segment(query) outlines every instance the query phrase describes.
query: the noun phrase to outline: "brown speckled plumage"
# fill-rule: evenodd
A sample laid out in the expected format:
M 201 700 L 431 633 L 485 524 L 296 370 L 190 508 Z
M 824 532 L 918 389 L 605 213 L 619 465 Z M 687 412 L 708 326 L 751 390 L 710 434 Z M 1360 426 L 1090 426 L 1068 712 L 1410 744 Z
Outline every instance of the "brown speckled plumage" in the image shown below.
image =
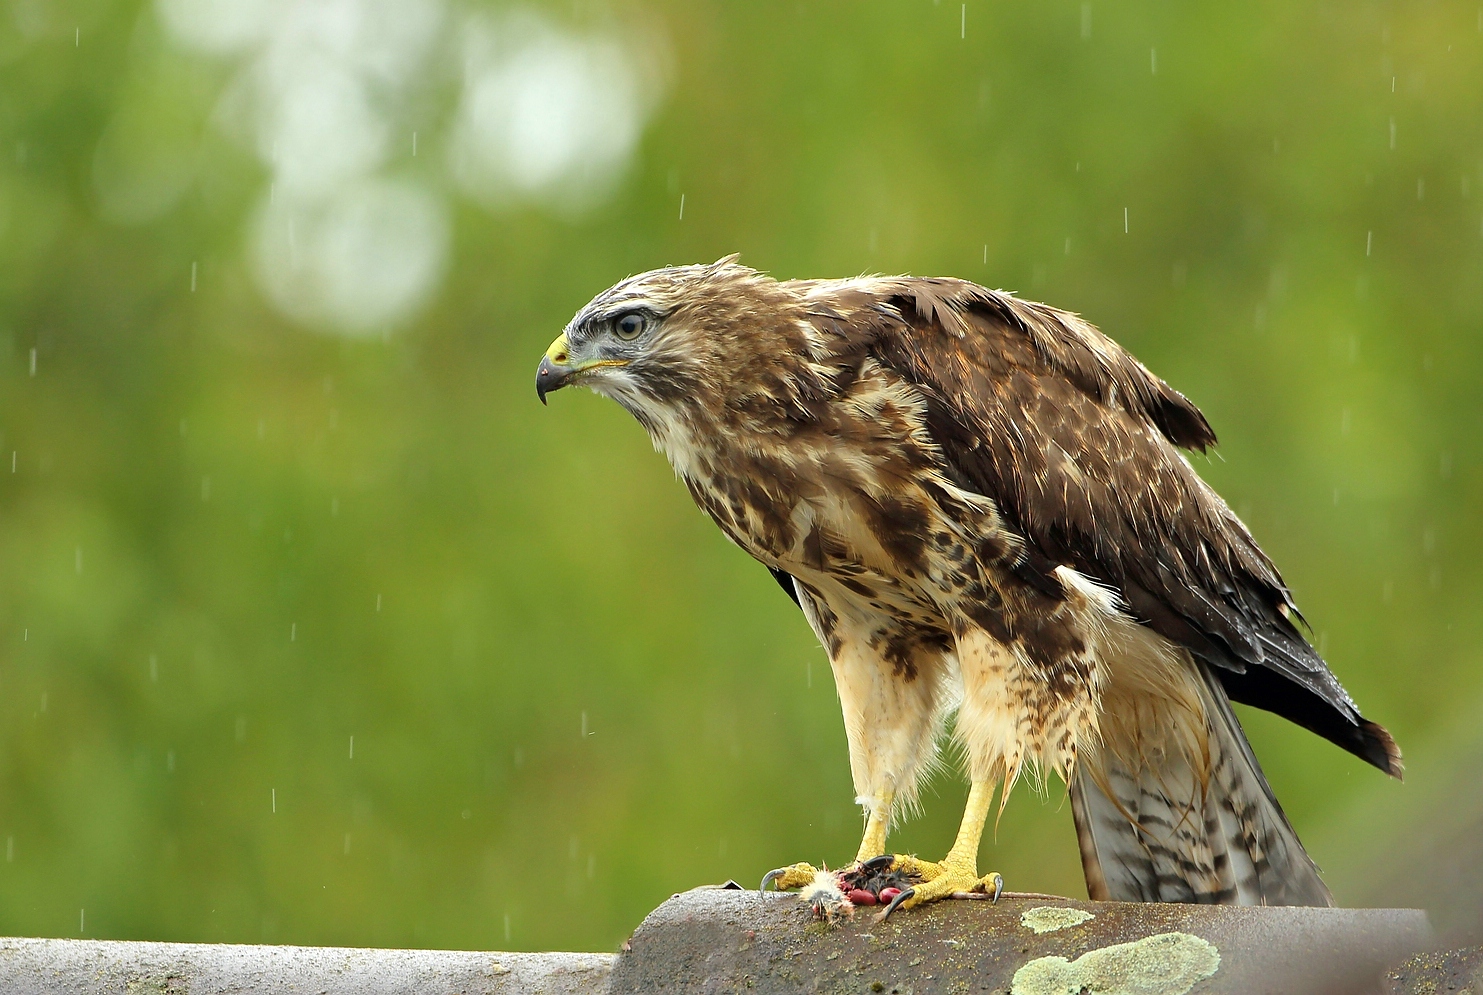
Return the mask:
M 1199 409 L 1076 315 L 958 280 L 895 278 L 778 282 L 729 260 L 644 273 L 603 292 L 574 318 L 562 340 L 563 382 L 581 381 L 630 410 L 672 462 L 697 503 L 730 539 L 772 570 L 799 604 L 829 653 L 843 704 L 856 788 L 867 808 L 877 798 L 909 801 L 951 710 L 974 779 L 1013 781 L 1025 770 L 1068 778 L 1092 897 L 1152 900 L 1326 904 L 1329 897 L 1266 783 L 1226 699 L 1243 701 L 1284 714 L 1397 776 L 1400 756 L 1385 730 L 1365 720 L 1296 626 L 1297 610 L 1276 570 L 1241 523 L 1177 450 L 1213 446 L 1215 437 Z M 637 313 L 642 333 L 628 343 L 614 334 L 615 321 Z

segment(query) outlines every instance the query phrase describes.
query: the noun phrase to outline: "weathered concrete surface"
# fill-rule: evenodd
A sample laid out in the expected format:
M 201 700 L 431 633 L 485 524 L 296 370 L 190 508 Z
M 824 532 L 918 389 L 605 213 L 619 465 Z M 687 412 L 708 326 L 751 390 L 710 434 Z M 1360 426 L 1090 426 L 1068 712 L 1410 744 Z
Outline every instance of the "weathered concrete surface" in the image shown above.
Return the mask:
M 1418 911 L 1224 907 L 1089 902 L 1057 899 L 1004 897 L 997 905 L 981 901 L 949 901 L 876 922 L 869 908 L 834 926 L 815 922 L 795 895 L 702 888 L 676 896 L 656 909 L 636 931 L 612 971 L 611 995 L 747 992 L 751 995 L 808 992 L 848 992 L 917 995 L 936 991 L 1063 995 L 1080 991 L 1146 994 L 1380 992 L 1384 970 L 1428 945 L 1431 937 L 1424 913 Z M 1022 923 L 1022 914 L 1045 907 L 1083 910 L 1093 918 L 1036 913 Z M 1069 924 L 1037 933 L 1030 926 L 1059 920 Z
M 493 953 L 450 951 L 163 943 L 42 939 L 0 939 L 0 993 L 11 995 L 253 995 L 260 993 L 291 993 L 305 995 L 602 995 L 615 955 L 562 953 Z
M 1455 950 L 1418 954 L 1387 974 L 1387 995 L 1440 995 L 1445 992 L 1460 995 L 1483 995 L 1483 946 Z

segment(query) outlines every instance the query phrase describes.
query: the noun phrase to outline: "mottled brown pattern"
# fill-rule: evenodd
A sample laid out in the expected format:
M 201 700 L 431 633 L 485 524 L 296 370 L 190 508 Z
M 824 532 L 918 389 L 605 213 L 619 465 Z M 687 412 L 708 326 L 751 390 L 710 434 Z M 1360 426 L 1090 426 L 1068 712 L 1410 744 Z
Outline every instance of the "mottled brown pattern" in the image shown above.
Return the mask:
M 1400 757 L 1384 729 L 1366 721 L 1300 632 L 1289 591 L 1249 533 L 1177 451 L 1214 445 L 1215 436 L 1197 408 L 1078 316 L 959 280 L 898 278 L 779 282 L 727 260 L 641 274 L 610 288 L 579 313 L 566 332 L 578 378 L 633 412 L 725 535 L 787 582 L 830 654 L 845 711 L 857 788 L 862 798 L 910 797 L 935 748 L 927 740 L 962 695 L 957 726 L 975 779 L 1016 777 L 1026 767 L 1074 777 L 1080 769 L 1078 812 L 1096 812 L 1144 841 L 1160 830 L 1177 838 L 1137 881 L 1103 874 L 1126 893 L 1179 894 L 1151 881 L 1182 865 L 1190 900 L 1275 900 L 1282 890 L 1260 884 L 1271 839 L 1302 854 L 1245 745 L 1216 720 L 1227 694 L 1291 717 L 1394 774 Z M 1161 824 L 1156 805 L 1126 812 L 1125 798 L 1148 798 L 1164 749 L 1188 762 L 1186 793 L 1225 783 L 1232 792 L 1212 805 L 1166 796 L 1163 810 L 1201 811 L 1201 818 Z M 1238 889 L 1204 841 L 1232 830 L 1255 875 Z M 635 310 L 648 317 L 647 334 L 626 344 L 609 332 L 616 317 Z M 1289 895 L 1317 900 L 1322 884 Z M 1107 713 L 1103 698 L 1133 712 Z

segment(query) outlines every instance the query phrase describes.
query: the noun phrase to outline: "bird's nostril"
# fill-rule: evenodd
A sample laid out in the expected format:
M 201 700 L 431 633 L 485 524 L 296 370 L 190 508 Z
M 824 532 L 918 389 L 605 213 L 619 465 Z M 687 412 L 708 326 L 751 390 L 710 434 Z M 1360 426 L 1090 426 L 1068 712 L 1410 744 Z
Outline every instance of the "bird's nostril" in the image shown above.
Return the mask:
M 553 361 L 558 364 L 565 365 L 568 359 L 567 353 L 563 352 L 559 352 L 552 357 Z

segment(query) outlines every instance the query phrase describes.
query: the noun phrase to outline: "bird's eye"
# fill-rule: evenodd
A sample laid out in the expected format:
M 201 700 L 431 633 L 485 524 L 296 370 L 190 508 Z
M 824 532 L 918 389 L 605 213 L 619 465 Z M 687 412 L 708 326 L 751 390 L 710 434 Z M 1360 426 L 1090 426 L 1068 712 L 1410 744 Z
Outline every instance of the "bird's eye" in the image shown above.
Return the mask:
M 645 316 L 638 312 L 628 312 L 618 317 L 614 322 L 613 326 L 616 336 L 624 341 L 636 339 L 645 329 L 647 324 Z

